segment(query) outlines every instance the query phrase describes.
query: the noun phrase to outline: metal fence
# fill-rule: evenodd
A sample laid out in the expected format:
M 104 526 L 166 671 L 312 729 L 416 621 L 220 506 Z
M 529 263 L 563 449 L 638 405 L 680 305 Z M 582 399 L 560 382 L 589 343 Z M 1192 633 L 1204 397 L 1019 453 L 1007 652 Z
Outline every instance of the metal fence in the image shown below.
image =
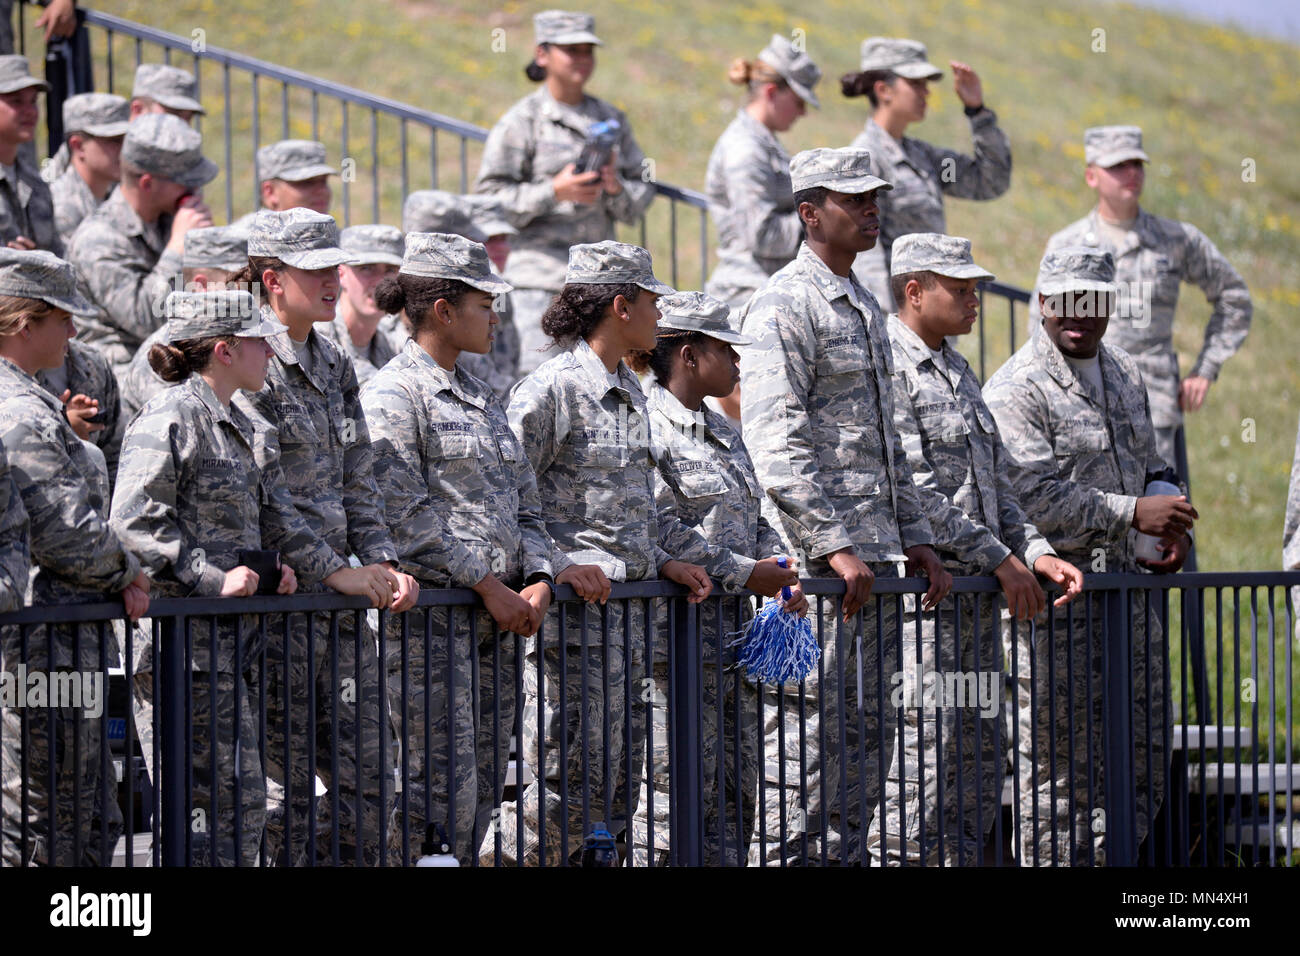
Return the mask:
M 1300 572 L 1161 576 L 1090 575 L 1084 597 L 1031 626 L 1003 620 L 995 578 L 962 578 L 937 612 L 915 613 L 916 579 L 877 579 L 873 599 L 848 623 L 839 618 L 839 580 L 806 581 L 821 658 L 807 682 L 779 687 L 750 682 L 733 665 L 736 637 L 753 611 L 748 597 L 725 595 L 689 606 L 677 586 L 659 581 L 617 585 L 608 606 L 583 605 L 567 587 L 536 638 L 498 633 L 468 590 L 427 590 L 411 613 L 378 616 L 339 596 L 155 600 L 149 627 L 127 642 L 114 604 L 32 608 L 0 616 L 4 639 L 4 820 L 0 849 L 5 863 L 411 865 L 433 821 L 464 865 L 576 865 L 598 820 L 617 836 L 626 865 L 1291 865 L 1297 852 L 1294 617 L 1289 588 L 1300 586 Z

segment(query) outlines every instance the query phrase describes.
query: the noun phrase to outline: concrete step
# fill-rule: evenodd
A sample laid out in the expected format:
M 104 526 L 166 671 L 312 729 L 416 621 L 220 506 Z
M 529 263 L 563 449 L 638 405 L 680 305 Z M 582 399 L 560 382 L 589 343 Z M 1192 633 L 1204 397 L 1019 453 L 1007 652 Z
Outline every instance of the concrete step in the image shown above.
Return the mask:
M 1196 753 L 1202 750 L 1213 751 L 1250 748 L 1254 741 L 1254 737 L 1250 728 L 1227 726 L 1223 727 L 1208 725 L 1203 728 L 1195 724 L 1186 726 L 1180 724 L 1173 727 L 1172 745 L 1175 750 L 1184 749 L 1191 753 Z
M 148 867 L 152 865 L 151 850 L 153 836 L 151 832 L 134 833 L 131 843 L 132 865 L 136 867 Z M 111 867 L 125 867 L 128 842 L 124 834 L 118 841 L 114 851 Z
M 1300 793 L 1300 765 L 1284 763 L 1262 763 L 1257 765 L 1247 764 L 1225 763 L 1221 772 L 1217 763 L 1207 762 L 1203 764 L 1188 765 L 1189 792 L 1200 794 L 1202 784 L 1202 766 L 1204 770 L 1204 792 L 1208 795 L 1218 795 L 1221 783 L 1224 796 L 1266 796 L 1273 798 L 1286 795 L 1289 787 L 1293 795 Z

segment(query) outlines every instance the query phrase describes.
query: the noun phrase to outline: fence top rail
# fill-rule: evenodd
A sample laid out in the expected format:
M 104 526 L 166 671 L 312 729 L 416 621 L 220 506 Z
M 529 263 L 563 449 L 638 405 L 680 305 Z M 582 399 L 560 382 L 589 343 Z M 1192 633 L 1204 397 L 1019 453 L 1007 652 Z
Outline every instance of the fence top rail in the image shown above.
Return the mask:
M 370 109 L 480 142 L 485 141 L 489 132 L 485 128 L 444 115 L 314 76 L 229 50 L 205 45 L 202 51 L 194 51 L 192 39 L 93 10 L 85 10 L 85 22 L 125 35 L 184 52 L 199 59 L 209 60 L 257 74 L 278 81 L 298 86 L 365 108 Z M 669 198 L 702 208 L 707 208 L 707 198 L 701 193 L 681 187 L 655 182 L 657 192 Z
M 150 618 L 293 612 L 367 610 L 370 606 L 365 598 L 328 593 L 306 593 L 289 596 L 271 595 L 242 598 L 154 598 L 147 613 Z M 1158 575 L 1139 573 L 1086 575 L 1084 592 L 1149 591 L 1181 590 L 1190 592 L 1213 588 L 1300 587 L 1300 571 L 1253 571 Z M 34 606 L 0 614 L 0 625 L 92 622 L 123 617 L 122 604 L 114 602 Z M 687 593 L 684 587 L 664 579 L 612 584 L 611 600 L 681 597 Z M 466 606 L 478 603 L 477 595 L 467 588 L 423 588 L 417 606 Z M 873 586 L 873 594 L 924 593 L 929 583 L 922 577 L 878 579 Z M 993 593 L 1001 590 L 996 577 L 955 577 L 951 593 Z M 836 577 L 803 580 L 803 590 L 808 596 L 844 594 L 844 582 Z M 579 600 L 570 585 L 557 585 L 557 602 Z M 752 592 L 715 592 L 709 600 L 750 596 Z M 1054 593 L 1060 590 L 1049 583 L 1048 590 Z
M 1030 298 L 1030 291 L 1022 288 L 995 281 L 989 281 L 983 284 L 983 288 L 986 292 L 1001 296 L 1027 305 Z

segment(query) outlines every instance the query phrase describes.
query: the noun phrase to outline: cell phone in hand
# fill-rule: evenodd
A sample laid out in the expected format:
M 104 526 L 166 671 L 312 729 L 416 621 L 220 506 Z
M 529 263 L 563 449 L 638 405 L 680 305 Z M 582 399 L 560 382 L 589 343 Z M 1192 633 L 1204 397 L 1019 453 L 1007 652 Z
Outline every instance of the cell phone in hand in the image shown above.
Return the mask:
M 281 575 L 281 557 L 280 552 L 273 550 L 240 549 L 237 554 L 238 564 L 249 568 L 258 575 L 258 587 L 256 593 L 261 595 L 277 593 Z

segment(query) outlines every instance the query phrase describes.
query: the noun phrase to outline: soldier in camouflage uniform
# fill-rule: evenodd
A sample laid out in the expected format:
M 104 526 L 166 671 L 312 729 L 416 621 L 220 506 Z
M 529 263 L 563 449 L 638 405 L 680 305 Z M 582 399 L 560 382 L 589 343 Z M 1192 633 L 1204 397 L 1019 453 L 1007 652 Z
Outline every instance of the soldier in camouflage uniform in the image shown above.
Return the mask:
M 952 60 L 955 91 L 970 122 L 974 148 L 973 156 L 905 136 L 906 127 L 925 118 L 928 82 L 940 80 L 943 71 L 928 61 L 926 47 L 918 41 L 873 36 L 862 41 L 860 72 L 841 79 L 844 96 L 867 96 L 874 112 L 852 145 L 869 151 L 873 159 L 873 174 L 892 183 L 893 190 L 880 198 L 880 237 L 876 247 L 860 256 L 853 269 L 857 277 L 889 312 L 894 309 L 888 270 L 890 250 L 896 237 L 914 232 L 943 233 L 945 229 L 944 196 L 987 201 L 1001 196 L 1009 188 L 1012 163 L 1010 144 L 994 113 L 984 104 L 981 80 L 968 65 Z
M 1102 342 L 1117 294 L 1111 253 L 1085 247 L 1069 247 L 1046 254 L 1039 268 L 1037 305 L 1043 318 L 1043 334 L 1032 337 L 987 383 L 983 393 L 1004 441 L 1010 482 L 1029 518 L 1065 560 L 1097 572 L 1137 572 L 1132 529 L 1156 536 L 1164 543 L 1165 559 L 1145 566 L 1163 574 L 1179 570 L 1191 545 L 1187 533 L 1198 514 L 1184 496 L 1148 495 L 1144 490 L 1151 479 L 1178 480 L 1157 451 L 1145 386 L 1135 363 L 1125 352 Z M 1093 826 L 1108 805 L 1102 756 L 1103 603 L 1084 599 L 1050 622 L 1043 616 L 1003 638 L 1017 684 L 1021 865 L 1081 864 L 1105 859 L 1104 826 Z M 1162 745 L 1169 709 L 1163 686 L 1162 639 L 1158 619 L 1147 616 L 1139 594 L 1131 615 L 1138 840 L 1143 837 L 1159 806 L 1168 758 Z M 1155 793 L 1156 806 L 1145 798 L 1148 782 Z M 1096 760 L 1095 781 L 1090 782 L 1089 758 Z
M 399 276 L 383 281 L 376 295 L 391 308 L 411 316 L 417 334 L 363 391 L 362 398 L 376 453 L 376 474 L 403 567 L 427 585 L 472 587 L 482 595 L 487 610 L 474 612 L 476 636 L 458 611 L 449 630 L 447 610 L 429 608 L 431 645 L 421 647 L 422 616 L 412 617 L 404 649 L 402 620 L 390 616 L 387 640 L 390 704 L 408 762 L 400 802 L 409 837 L 400 854 L 410 863 L 430 822 L 441 823 L 458 857 L 467 864 L 478 852 L 477 836 L 494 844 L 493 812 L 500 804 L 515 717 L 516 656 L 523 644 L 503 632 L 531 636 L 551 602 L 554 578 L 571 564 L 554 546 L 543 520 L 533 472 L 497 398 L 457 360 L 462 348 L 486 353 L 494 325 L 493 298 L 510 290 L 492 271 L 485 248 L 458 236 L 410 232 Z M 431 714 L 431 739 L 424 739 L 424 714 Z M 391 839 L 401 846 L 402 830 L 395 826 Z M 423 816 L 426 799 L 432 816 Z
M 749 101 L 719 138 L 710 156 L 706 176 L 709 212 L 718 231 L 718 263 L 704 289 L 738 310 L 769 276 L 794 258 L 802 237 L 802 225 L 794 206 L 789 174 L 789 156 L 774 134 L 788 130 L 805 111 L 805 105 L 820 106 L 814 91 L 822 73 L 807 54 L 795 49 L 788 39 L 776 34 L 753 62 L 740 61 L 731 68 L 730 81 L 748 85 Z
M 296 590 L 295 570 L 317 580 L 338 562 L 332 550 L 311 531 L 295 509 L 277 469 L 261 470 L 254 457 L 252 424 L 229 400 L 236 390 L 261 387 L 269 354 L 264 338 L 283 330 L 279 323 L 263 320 L 251 293 L 223 292 L 172 293 L 165 302 L 168 342 L 155 350 L 157 368 L 177 385 L 152 399 L 133 421 L 124 441 L 124 469 L 112 506 L 111 527 L 148 570 L 160 596 L 245 597 L 258 591 L 258 574 L 240 564 L 241 549 L 279 551 L 284 562 L 273 590 L 284 595 Z M 256 616 L 242 615 L 219 619 L 215 632 L 203 618 L 191 622 L 193 699 L 191 739 L 193 785 L 185 818 L 192 820 L 192 864 L 257 865 L 265 821 L 265 781 L 259 745 L 256 664 L 262 645 Z M 138 635 L 132 677 L 137 726 L 146 755 L 154 750 L 153 690 L 155 663 L 151 638 Z M 240 787 L 240 806 L 232 799 L 236 777 Z M 241 829 L 236 846 L 236 815 Z M 210 761 L 215 741 L 216 763 Z
M 548 504 L 547 530 L 568 561 L 597 566 L 571 582 L 582 599 L 606 601 L 609 583 L 665 578 L 687 586 L 692 603 L 706 598 L 712 586 L 704 569 L 673 556 L 707 560 L 712 550 L 697 532 L 657 512 L 645 399 L 636 377 L 620 358 L 630 350 L 655 347 L 656 298 L 673 290 L 654 277 L 649 253 L 639 247 L 608 241 L 572 247 L 563 290 L 544 318 L 544 328 L 564 349 L 513 390 L 507 416 L 536 474 L 540 499 Z M 634 812 L 644 758 L 642 701 L 650 691 L 644 675 L 648 620 L 657 617 L 649 602 L 625 600 L 593 612 L 581 604 L 565 607 L 562 632 L 558 613 L 547 619 L 543 639 L 529 639 L 525 675 L 524 726 L 521 755 L 536 767 L 538 776 L 522 795 L 524 832 L 519 834 L 513 805 L 502 806 L 503 845 L 511 858 L 535 860 L 544 835 L 543 862 L 556 863 L 576 857 L 593 821 L 604 820 L 616 835 Z M 596 731 L 608 721 L 609 737 Z M 627 698 L 625 680 L 634 690 Z M 603 641 L 597 627 L 607 627 Z M 567 786 L 567 806 L 560 795 Z
M 1183 421 L 1183 411 L 1198 411 L 1224 363 L 1240 348 L 1249 331 L 1253 305 L 1244 280 L 1208 238 L 1193 225 L 1153 215 L 1138 206 L 1149 156 L 1142 149 L 1141 129 L 1132 125 L 1088 128 L 1084 135 L 1086 168 L 1085 181 L 1098 195 L 1098 205 L 1086 216 L 1053 235 L 1047 244 L 1047 252 L 1069 246 L 1088 246 L 1113 254 L 1119 291 L 1115 315 L 1110 323 L 1108 344 L 1125 350 L 1133 359 L 1146 384 L 1159 455 L 1167 462 L 1175 465 L 1175 436 Z M 1173 346 L 1173 327 L 1181 283 L 1193 283 L 1202 290 L 1213 310 L 1205 331 L 1203 347 L 1187 378 L 1181 378 L 1178 357 Z M 1037 333 L 1037 323 L 1031 322 L 1031 333 Z
M 0 56 L 0 101 L 4 102 L 0 116 L 0 242 L 17 249 L 44 249 L 61 256 L 65 249 L 54 224 L 54 207 L 49 188 L 30 154 L 21 148 L 33 141 L 38 120 L 38 92 L 48 92 L 49 86 L 46 82 L 30 75 L 27 59 L 20 55 Z
M 784 706 L 766 729 L 769 763 L 793 762 L 785 777 L 794 786 L 807 785 L 806 804 L 794 808 L 771 777 L 753 859 L 777 859 L 825 827 L 825 858 L 846 864 L 867 859 L 864 839 L 882 784 L 878 762 L 889 765 L 895 712 L 881 704 L 877 665 L 880 653 L 894 654 L 899 602 L 886 598 L 864 617 L 858 615 L 876 576 L 897 577 L 899 560 L 921 567 L 931 580 L 925 606 L 937 605 L 952 583 L 933 547 L 930 526 L 894 423 L 889 342 L 877 302 L 850 273 L 854 257 L 874 244 L 877 193 L 890 185 L 871 174 L 871 157 L 865 149 L 813 150 L 797 154 L 791 162 L 792 187 L 807 237 L 794 261 L 774 274 L 743 309 L 743 333 L 755 342 L 742 359 L 741 404 L 745 438 L 770 506 L 810 577 L 841 576 L 848 586 L 841 613 L 832 598 L 820 602 L 821 621 L 813 628 L 824 643 L 823 686 L 810 679 L 797 690 L 816 703 L 827 749 L 819 754 L 811 738 L 802 754 L 795 706 Z M 784 755 L 777 749 L 783 723 L 788 729 Z
M 337 266 L 354 260 L 338 248 L 338 230 L 333 218 L 301 207 L 282 212 L 259 211 L 248 240 L 250 264 L 266 295 L 265 307 L 289 328 L 269 340 L 274 353 L 263 390 L 238 395 L 234 401 L 251 417 L 256 431 L 255 451 L 263 468 L 278 460 L 294 502 L 314 532 L 323 537 L 342 562 L 352 553 L 362 566 L 342 568 L 322 583 L 304 582 L 303 591 L 331 589 L 368 596 L 374 606 L 400 612 L 414 604 L 419 587 L 411 576 L 396 571 L 398 555 L 384 520 L 382 501 L 372 473 L 373 454 L 352 362 L 312 326 L 333 320 L 338 290 Z M 382 693 L 374 633 L 359 612 L 337 615 L 337 642 L 329 615 L 314 616 L 313 658 L 308 658 L 307 626 L 301 617 L 287 638 L 271 624 L 272 639 L 267 650 L 268 730 L 267 759 L 275 786 L 269 791 L 268 837 L 278 859 L 303 862 L 314 772 L 335 790 L 316 818 L 326 826 L 338 804 L 337 835 L 343 860 L 372 864 L 379 859 L 381 822 L 388 812 L 381 799 L 388 741 L 388 712 Z M 289 747 L 290 768 L 286 768 L 286 726 L 304 727 L 307 720 L 316 720 L 317 754 Z M 292 793 L 284 798 L 283 826 L 277 796 L 287 776 Z M 283 713 L 285 681 L 292 696 L 291 710 Z M 308 688 L 315 688 L 316 712 L 308 712 Z M 334 839 L 318 840 L 318 852 L 326 856 Z M 355 818 L 359 801 L 362 819 Z
M 42 606 L 100 602 L 120 592 L 128 614 L 136 619 L 147 607 L 149 581 L 108 525 L 108 489 L 102 475 L 64 417 L 62 404 L 33 378 L 36 372 L 62 363 L 68 339 L 75 333 L 69 313 L 84 314 L 91 307 L 77 292 L 73 267 L 45 251 L 0 250 L 0 436 L 22 504 L 30 518 L 31 555 L 37 569 L 31 584 L 31 602 Z M 5 712 L 6 764 L 3 769 L 3 855 L 8 864 L 107 865 L 120 830 L 121 817 L 111 785 L 101 777 L 102 723 L 70 707 Z M 3 662 L 11 670 L 24 663 L 29 671 L 98 673 L 106 685 L 108 669 L 118 665 L 118 645 L 92 625 L 38 625 L 26 630 L 4 629 Z M 9 758 L 22 756 L 14 742 L 26 740 L 26 774 Z M 57 768 L 50 765 L 51 754 L 62 754 Z M 100 843 L 101 821 L 109 842 Z
M 1083 573 L 1060 559 L 1023 513 L 1007 474 L 1006 454 L 972 369 L 945 337 L 968 334 L 978 313 L 977 283 L 994 277 L 972 261 L 969 240 L 927 232 L 898 237 L 892 248 L 891 279 L 901 312 L 888 318 L 894 365 L 894 421 L 918 487 L 932 493 L 921 496 L 946 566 L 956 576 L 997 576 L 1009 611 L 1023 622 L 1043 611 L 1046 599 L 1030 568 L 1064 587 L 1059 607 L 1082 591 Z M 1002 735 L 1003 672 L 997 611 L 990 595 L 960 594 L 938 617 L 922 615 L 919 642 L 914 616 L 905 619 L 901 667 L 892 690 L 902 692 L 902 745 L 895 753 L 886 782 L 885 819 L 895 827 L 901 826 L 908 861 L 960 865 L 983 863 L 983 845 L 999 813 L 1006 748 Z M 993 699 L 939 700 L 933 708 L 914 692 L 951 674 L 977 675 L 975 687 L 992 689 Z M 889 856 L 898 859 L 900 846 L 891 841 Z
M 194 228 L 186 233 L 183 243 L 182 270 L 183 291 L 210 291 L 222 289 L 232 277 L 248 268 L 247 234 L 231 226 Z M 153 344 L 166 344 L 167 328 L 166 323 L 144 340 L 121 380 L 121 400 L 124 418 L 128 419 L 141 409 L 148 400 L 169 386 L 149 364 L 148 355 Z
M 807 609 L 793 569 L 780 569 L 776 559 L 786 553 L 780 537 L 760 514 L 761 492 L 741 437 L 722 416 L 703 405 L 703 397 L 730 395 L 739 379 L 738 357 L 733 347 L 752 343 L 731 329 L 727 303 L 697 291 L 664 296 L 655 351 L 634 356 L 633 369 L 655 375 L 647 397 L 651 434 L 651 453 L 656 463 L 655 492 L 657 510 L 699 530 L 716 552 L 704 565 L 712 577 L 734 592 L 743 588 L 774 598 L 784 585 L 796 588 L 787 607 L 800 615 Z M 755 687 L 734 666 L 734 654 L 727 650 L 728 635 L 740 631 L 753 616 L 749 599 L 709 600 L 701 609 L 699 627 L 704 644 L 702 714 L 710 730 L 720 721 L 721 739 L 707 731 L 701 740 L 706 862 L 735 866 L 745 860 L 755 809 L 761 744 L 756 721 L 758 699 Z M 661 863 L 669 850 L 671 786 L 667 710 L 669 675 L 666 634 L 658 634 L 649 671 L 657 690 L 650 699 L 654 754 L 650 793 L 643 787 L 634 821 L 636 863 L 643 866 L 652 858 Z
M 1300 570 L 1300 428 L 1298 428 L 1295 452 L 1289 485 L 1284 518 L 1283 551 L 1283 570 Z M 1291 589 L 1293 607 L 1300 610 L 1300 586 Z M 1300 644 L 1300 615 L 1297 615 L 1294 627 L 1297 641 Z
M 510 240 L 518 231 L 508 222 L 498 200 L 485 196 L 463 196 L 437 190 L 419 190 L 408 195 L 403 205 L 403 228 L 408 232 L 434 232 L 454 234 L 484 244 L 496 275 L 501 275 L 510 252 Z M 494 335 L 492 349 L 486 356 L 463 351 L 459 359 L 467 371 L 486 382 L 503 403 L 519 376 L 520 342 L 510 293 L 501 293 L 493 303 L 499 319 Z M 394 315 L 387 318 L 380 326 L 389 330 L 390 337 L 398 348 L 410 337 L 403 317 Z
M 77 227 L 106 200 L 120 178 L 120 154 L 129 119 L 129 104 L 125 98 L 105 93 L 84 93 L 69 97 L 63 104 L 63 124 L 66 146 L 72 158 L 66 169 L 50 182 L 56 231 L 66 247 Z
M 518 233 L 505 277 L 515 287 L 512 298 L 520 341 L 519 375 L 528 375 L 550 356 L 551 343 L 540 327 L 540 318 L 560 288 L 570 245 L 614 238 L 614 222 L 633 224 L 643 216 L 656 191 L 647 163 L 622 110 L 583 92 L 594 67 L 594 46 L 602 43 L 594 34 L 594 18 L 586 14 L 553 10 L 534 15 L 536 50 L 526 73 L 544 86 L 515 104 L 492 129 L 485 145 L 474 191 L 495 196 Z M 609 163 L 601 170 L 574 170 L 592 125 L 612 120 L 619 124 L 618 138 Z
M 258 148 L 256 159 L 260 208 L 283 212 L 295 208 L 306 208 L 322 214 L 327 214 L 333 197 L 328 177 L 340 173 L 326 162 L 326 146 L 319 141 L 283 140 Z M 250 231 L 258 210 L 253 210 L 231 224 L 245 231 Z
M 388 336 L 378 331 L 378 323 L 385 315 L 374 302 L 374 291 L 383 278 L 396 272 L 402 263 L 404 240 L 402 232 L 396 227 L 375 224 L 348 227 L 340 232 L 340 248 L 354 259 L 355 263 L 340 266 L 340 292 L 335 317 L 332 323 L 319 325 L 318 331 L 330 339 L 351 359 L 360 385 L 364 386 L 397 352 Z
M 145 338 L 162 324 L 162 306 L 176 275 L 181 271 L 184 236 L 190 229 L 211 225 L 210 213 L 199 197 L 200 188 L 218 174 L 217 165 L 202 156 L 200 135 L 175 116 L 165 114 L 143 116 L 130 124 L 121 152 L 122 181 L 115 193 L 76 229 L 67 256 L 80 272 L 84 294 L 98 307 L 98 314 L 85 320 L 84 340 L 100 349 L 121 377 Z

